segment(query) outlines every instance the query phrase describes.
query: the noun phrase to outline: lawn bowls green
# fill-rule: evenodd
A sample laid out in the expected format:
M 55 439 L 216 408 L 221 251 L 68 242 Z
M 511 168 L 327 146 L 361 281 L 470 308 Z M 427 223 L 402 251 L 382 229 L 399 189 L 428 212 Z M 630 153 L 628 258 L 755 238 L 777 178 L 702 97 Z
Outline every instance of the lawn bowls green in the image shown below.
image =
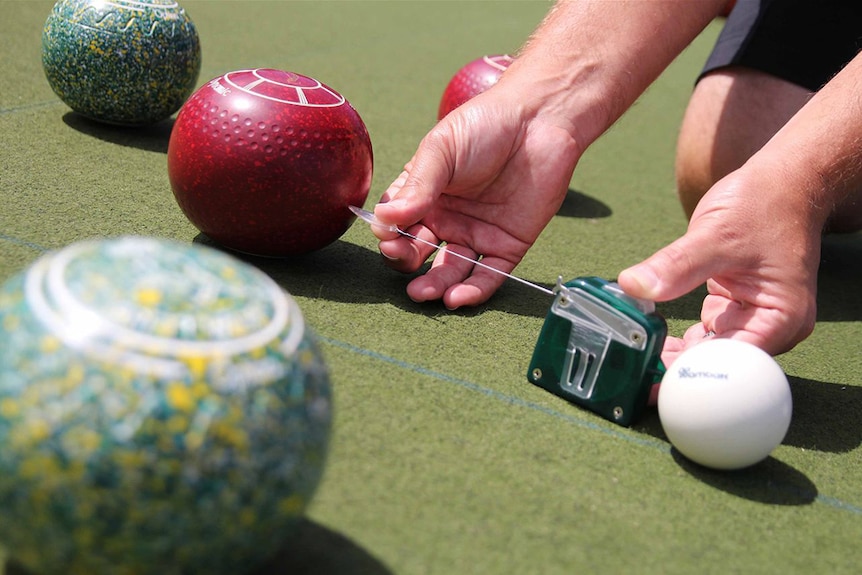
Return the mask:
M 326 364 L 294 300 L 257 268 L 211 248 L 136 237 L 83 241 L 44 256 L 0 287 L 0 540 L 11 556 L 35 574 L 142 575 L 199 573 L 236 575 L 254 570 L 289 541 L 322 476 L 331 428 L 331 390 Z
M 156 123 L 169 117 L 178 110 L 195 88 L 201 65 L 200 41 L 196 28 L 184 9 L 173 0 L 60 0 L 55 5 L 44 26 L 42 36 L 42 63 L 48 82 L 59 98 L 75 111 L 91 119 L 111 124 L 136 126 Z

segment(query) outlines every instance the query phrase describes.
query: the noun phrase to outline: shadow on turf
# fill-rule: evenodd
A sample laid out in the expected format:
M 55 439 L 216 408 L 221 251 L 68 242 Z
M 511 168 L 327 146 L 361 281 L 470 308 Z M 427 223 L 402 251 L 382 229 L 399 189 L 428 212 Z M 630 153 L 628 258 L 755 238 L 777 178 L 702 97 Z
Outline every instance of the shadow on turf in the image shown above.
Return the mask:
M 748 468 L 734 471 L 719 471 L 704 467 L 689 460 L 671 446 L 671 455 L 679 467 L 697 479 L 711 486 L 739 497 L 762 503 L 778 505 L 806 505 L 814 502 L 818 494 L 818 490 L 812 481 L 796 469 L 772 457 Z M 650 435 L 664 442 L 668 441 L 663 431 L 655 408 L 651 408 L 632 429 Z M 794 445 L 790 442 L 793 425 L 784 444 Z
M 304 520 L 297 535 L 275 557 L 262 567 L 254 571 L 250 575 L 273 575 L 287 573 L 303 575 L 388 575 L 392 572 L 380 561 L 346 537 L 311 521 Z
M 793 413 L 790 427 L 783 443 L 789 445 L 807 450 L 837 453 L 848 453 L 862 445 L 862 419 L 859 415 L 862 411 L 862 388 L 853 386 L 789 377 L 793 398 Z
M 862 260 L 862 233 L 824 236 L 818 280 L 818 307 L 817 320 L 827 322 L 842 321 L 862 321 L 862 299 L 858 298 L 862 287 L 862 268 L 859 264 Z
M 265 272 L 292 295 L 361 304 L 389 303 L 411 313 L 434 317 L 442 312 L 469 315 L 478 315 L 488 310 L 500 310 L 524 316 L 545 317 L 551 299 L 527 287 L 513 282 L 507 282 L 488 303 L 482 306 L 450 312 L 446 310 L 441 302 L 415 303 L 406 295 L 406 286 L 412 276 L 393 271 L 383 264 L 380 254 L 367 248 L 339 240 L 323 249 L 297 257 L 285 258 L 267 258 L 231 253 Z M 194 243 L 220 248 L 202 233 L 193 239 Z M 540 284 L 550 289 L 554 285 Z
M 862 389 L 857 387 L 789 377 L 794 399 L 793 415 L 790 426 L 782 444 L 807 450 L 838 453 L 850 452 L 862 444 L 862 420 L 857 416 L 862 410 Z M 688 473 L 707 484 L 740 497 L 763 503 L 782 505 L 803 505 L 812 503 L 818 495 L 817 487 L 802 473 L 790 466 L 772 457 L 747 469 L 729 472 L 712 470 L 691 462 L 673 447 L 670 451 L 677 464 Z M 632 428 L 667 443 L 656 408 L 650 408 Z
M 174 121 L 173 118 L 151 125 L 137 127 L 112 125 L 94 121 L 74 112 L 68 112 L 62 118 L 65 124 L 79 132 L 104 141 L 128 147 L 154 152 L 167 153 L 170 136 Z
M 264 271 L 293 295 L 356 303 L 390 303 L 412 313 L 433 316 L 447 310 L 440 302 L 416 304 L 407 297 L 405 288 L 412 276 L 393 271 L 384 265 L 378 252 L 340 240 L 320 250 L 297 257 L 283 258 L 266 258 L 232 253 Z M 549 299 L 526 286 L 513 282 L 506 282 L 488 303 L 480 307 L 458 310 L 455 314 L 478 315 L 487 310 L 499 310 L 525 316 L 544 317 L 548 311 Z M 570 189 L 557 215 L 572 218 L 602 218 L 610 216 L 612 212 L 608 206 L 576 190 Z M 109 126 L 103 127 L 70 113 L 69 117 L 75 117 L 90 129 L 97 130 L 101 137 L 115 134 Z M 202 233 L 192 240 L 199 244 L 220 248 Z M 550 290 L 554 283 L 533 282 Z M 169 135 L 169 127 L 164 141 L 166 148 Z
M 831 453 L 849 453 L 862 445 L 862 419 L 858 418 L 862 410 L 862 388 L 854 386 L 788 377 L 793 397 L 793 412 L 790 426 L 782 444 L 806 450 Z M 667 441 L 655 408 L 649 408 L 641 419 L 632 427 L 638 431 L 663 441 Z
M 412 276 L 393 271 L 383 265 L 379 252 L 340 240 L 318 251 L 292 258 L 263 258 L 244 255 L 240 257 L 262 269 L 294 295 L 354 303 L 390 303 L 412 313 L 430 316 L 448 312 L 440 302 L 414 303 L 406 296 L 405 288 Z M 862 269 L 856 263 L 862 260 L 862 233 L 843 236 L 830 236 L 825 239 L 819 282 L 818 321 L 862 321 L 862 301 L 857 297 L 862 284 Z M 503 285 L 489 302 L 476 308 L 463 309 L 453 312 L 470 316 L 489 310 L 497 310 L 524 316 L 543 318 L 548 313 L 549 299 L 526 286 L 510 281 Z M 706 287 L 701 287 L 673 301 L 660 303 L 657 310 L 668 319 L 698 321 Z M 577 213 L 570 212 L 567 217 L 600 217 L 586 214 L 602 212 L 600 208 L 592 207 Z M 584 203 L 579 192 L 570 189 L 567 200 L 576 206 Z M 215 247 L 219 247 L 200 233 L 193 242 Z M 553 283 L 533 282 L 549 289 L 553 288 Z
M 771 457 L 749 468 L 733 471 L 717 471 L 699 465 L 690 461 L 673 448 L 671 453 L 674 460 L 683 470 L 704 483 L 733 495 L 756 502 L 775 505 L 807 505 L 813 503 L 819 494 L 813 482 L 801 472 L 786 464 Z
M 385 565 L 346 537 L 308 520 L 303 520 L 299 527 L 299 532 L 268 562 L 247 575 L 273 575 L 287 573 L 298 575 L 388 575 L 392 573 Z M 37 575 L 25 569 L 12 560 L 5 565 L 5 575 Z
M 821 322 L 852 321 L 862 321 L 862 301 L 858 296 L 862 286 L 862 267 L 858 266 L 862 258 L 862 233 L 832 235 L 824 236 L 821 253 L 821 260 L 818 277 L 817 320 Z M 659 303 L 657 310 L 668 318 L 687 320 L 694 322 L 699 320 L 702 302 L 707 293 L 705 287 L 701 287 L 675 301 Z
M 563 202 L 557 213 L 557 216 L 571 218 L 584 218 L 591 219 L 606 218 L 612 216 L 612 210 L 604 203 L 577 190 L 569 189 Z

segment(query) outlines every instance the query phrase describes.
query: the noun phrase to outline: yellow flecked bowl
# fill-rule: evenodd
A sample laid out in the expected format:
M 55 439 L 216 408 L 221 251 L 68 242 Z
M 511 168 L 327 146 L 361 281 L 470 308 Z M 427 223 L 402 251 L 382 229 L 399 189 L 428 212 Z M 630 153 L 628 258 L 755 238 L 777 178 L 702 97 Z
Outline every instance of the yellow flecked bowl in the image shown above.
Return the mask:
M 156 123 L 167 118 L 179 109 L 195 88 L 201 65 L 201 46 L 196 28 L 183 7 L 173 0 L 59 0 L 45 22 L 42 35 L 42 56 L 43 70 L 52 89 L 73 110 L 91 119 L 111 124 L 136 126 Z
M 77 243 L 48 254 L 1 286 L 0 298 L 0 540 L 20 563 L 37 574 L 102 574 L 243 573 L 264 561 L 284 544 L 311 498 L 322 475 L 331 425 L 331 394 L 327 368 L 296 303 L 270 278 L 252 266 L 212 249 L 137 236 Z

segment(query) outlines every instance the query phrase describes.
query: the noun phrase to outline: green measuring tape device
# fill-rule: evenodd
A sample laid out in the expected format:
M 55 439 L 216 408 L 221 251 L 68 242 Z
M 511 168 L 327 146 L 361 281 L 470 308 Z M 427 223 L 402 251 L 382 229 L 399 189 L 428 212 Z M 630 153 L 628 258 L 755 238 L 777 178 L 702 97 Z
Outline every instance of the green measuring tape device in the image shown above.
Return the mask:
M 652 386 L 660 381 L 665 371 L 660 355 L 667 333 L 666 321 L 655 311 L 655 303 L 627 296 L 616 283 L 594 277 L 580 277 L 565 283 L 559 278 L 554 289 L 555 298 L 546 317 L 532 356 L 527 375 L 530 382 L 556 395 L 586 408 L 617 424 L 628 426 L 639 418 L 647 404 Z
M 617 424 L 628 426 L 640 416 L 647 404 L 652 386 L 660 381 L 665 371 L 660 355 L 667 333 L 666 322 L 655 310 L 654 302 L 634 298 L 624 293 L 618 284 L 595 277 L 580 277 L 563 284 L 560 277 L 553 291 L 455 252 L 449 251 L 453 255 L 555 297 L 537 341 L 527 375 L 529 381 L 561 397 L 583 406 Z M 436 249 L 447 249 L 402 230 L 395 225 L 380 222 L 372 212 L 356 206 L 349 206 L 352 212 L 367 223 L 387 229 Z

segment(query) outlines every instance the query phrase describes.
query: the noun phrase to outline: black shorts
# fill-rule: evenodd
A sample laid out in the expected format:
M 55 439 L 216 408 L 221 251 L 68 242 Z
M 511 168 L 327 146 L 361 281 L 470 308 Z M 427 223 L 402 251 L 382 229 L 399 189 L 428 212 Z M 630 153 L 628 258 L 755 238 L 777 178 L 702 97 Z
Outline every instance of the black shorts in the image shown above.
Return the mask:
M 755 69 L 794 83 L 816 92 L 852 59 L 862 47 L 862 0 L 738 0 L 723 29 L 701 75 L 719 68 L 733 65 Z

